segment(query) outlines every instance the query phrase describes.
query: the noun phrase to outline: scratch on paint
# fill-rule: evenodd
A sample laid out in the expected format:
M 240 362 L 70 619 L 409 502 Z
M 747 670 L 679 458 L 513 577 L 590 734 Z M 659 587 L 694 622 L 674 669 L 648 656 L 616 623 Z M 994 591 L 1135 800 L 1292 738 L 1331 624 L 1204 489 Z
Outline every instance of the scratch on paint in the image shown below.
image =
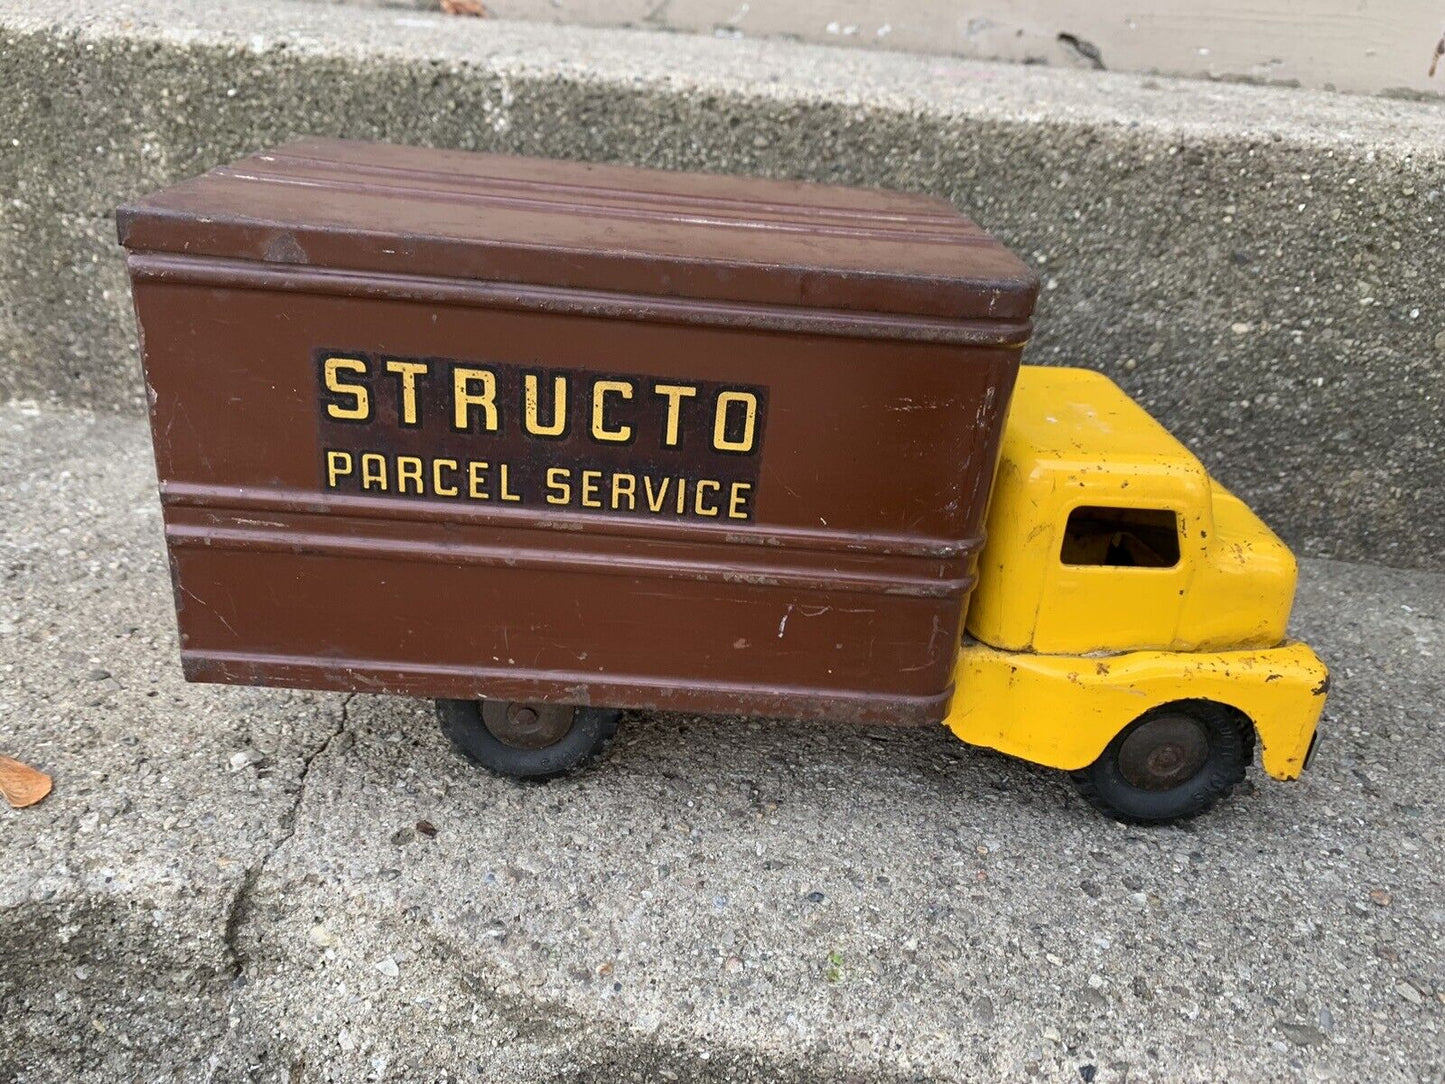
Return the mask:
M 935 650 L 935 644 L 940 634 L 944 632 L 943 624 L 939 618 L 935 616 L 932 622 L 932 628 L 926 650 L 931 657 Z
M 794 604 L 789 603 L 787 610 L 780 621 L 778 631 L 778 638 L 782 639 L 784 636 L 788 620 L 794 608 Z
M 221 612 L 187 588 L 182 587 L 182 591 L 199 605 L 212 613 L 216 618 L 233 636 L 237 635 L 235 630 L 229 623 Z

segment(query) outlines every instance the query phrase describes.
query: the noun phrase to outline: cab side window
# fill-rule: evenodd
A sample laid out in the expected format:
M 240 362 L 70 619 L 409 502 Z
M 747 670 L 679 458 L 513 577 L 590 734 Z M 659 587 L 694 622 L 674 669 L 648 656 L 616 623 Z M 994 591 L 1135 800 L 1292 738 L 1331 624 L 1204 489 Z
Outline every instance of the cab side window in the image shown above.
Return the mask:
M 1151 568 L 1168 568 L 1177 565 L 1180 559 L 1179 531 L 1176 513 L 1170 510 L 1080 506 L 1070 513 L 1065 529 L 1060 558 L 1064 565 Z

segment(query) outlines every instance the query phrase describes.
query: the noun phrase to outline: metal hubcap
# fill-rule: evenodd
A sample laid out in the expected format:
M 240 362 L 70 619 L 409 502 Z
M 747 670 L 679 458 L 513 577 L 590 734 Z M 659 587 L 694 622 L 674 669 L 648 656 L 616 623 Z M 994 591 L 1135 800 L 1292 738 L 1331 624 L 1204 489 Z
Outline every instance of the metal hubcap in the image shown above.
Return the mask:
M 483 702 L 481 712 L 482 721 L 489 732 L 504 744 L 516 748 L 538 750 L 554 744 L 566 736 L 572 727 L 575 711 L 573 706 L 532 703 L 501 702 L 488 700 Z
M 1129 784 L 1140 789 L 1155 791 L 1170 789 L 1188 781 L 1202 769 L 1210 754 L 1207 732 L 1196 720 L 1184 715 L 1164 715 L 1152 719 L 1140 726 L 1127 737 L 1119 748 L 1118 761 L 1119 770 Z

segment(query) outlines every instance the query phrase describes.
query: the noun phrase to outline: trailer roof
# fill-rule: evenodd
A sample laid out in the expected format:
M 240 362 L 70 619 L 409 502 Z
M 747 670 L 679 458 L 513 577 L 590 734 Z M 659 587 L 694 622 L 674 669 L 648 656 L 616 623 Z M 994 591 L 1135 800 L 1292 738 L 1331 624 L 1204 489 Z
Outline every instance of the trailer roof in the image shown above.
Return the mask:
M 968 320 L 1027 321 L 1037 293 L 1037 280 L 1019 259 L 947 202 L 927 196 L 813 184 L 310 138 L 258 154 L 142 198 L 118 212 L 121 241 L 128 249 L 396 274 L 517 283 L 648 296 Z

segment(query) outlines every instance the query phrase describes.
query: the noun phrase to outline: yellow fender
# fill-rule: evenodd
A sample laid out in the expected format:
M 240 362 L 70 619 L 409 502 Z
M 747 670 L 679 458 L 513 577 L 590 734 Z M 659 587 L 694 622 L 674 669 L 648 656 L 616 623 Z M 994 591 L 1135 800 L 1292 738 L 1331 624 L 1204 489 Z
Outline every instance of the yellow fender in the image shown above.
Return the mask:
M 959 739 L 1058 769 L 1077 770 L 1092 764 L 1121 730 L 1149 709 L 1179 700 L 1202 699 L 1234 707 L 1252 721 L 1260 741 L 1264 771 L 1283 781 L 1299 776 L 1325 702 L 1328 685 L 1327 668 L 1308 646 L 1294 641 L 1269 649 L 1210 652 L 1140 651 L 1114 655 L 1070 656 L 1001 651 L 972 641 L 964 645 L 957 664 L 955 694 L 945 723 Z

